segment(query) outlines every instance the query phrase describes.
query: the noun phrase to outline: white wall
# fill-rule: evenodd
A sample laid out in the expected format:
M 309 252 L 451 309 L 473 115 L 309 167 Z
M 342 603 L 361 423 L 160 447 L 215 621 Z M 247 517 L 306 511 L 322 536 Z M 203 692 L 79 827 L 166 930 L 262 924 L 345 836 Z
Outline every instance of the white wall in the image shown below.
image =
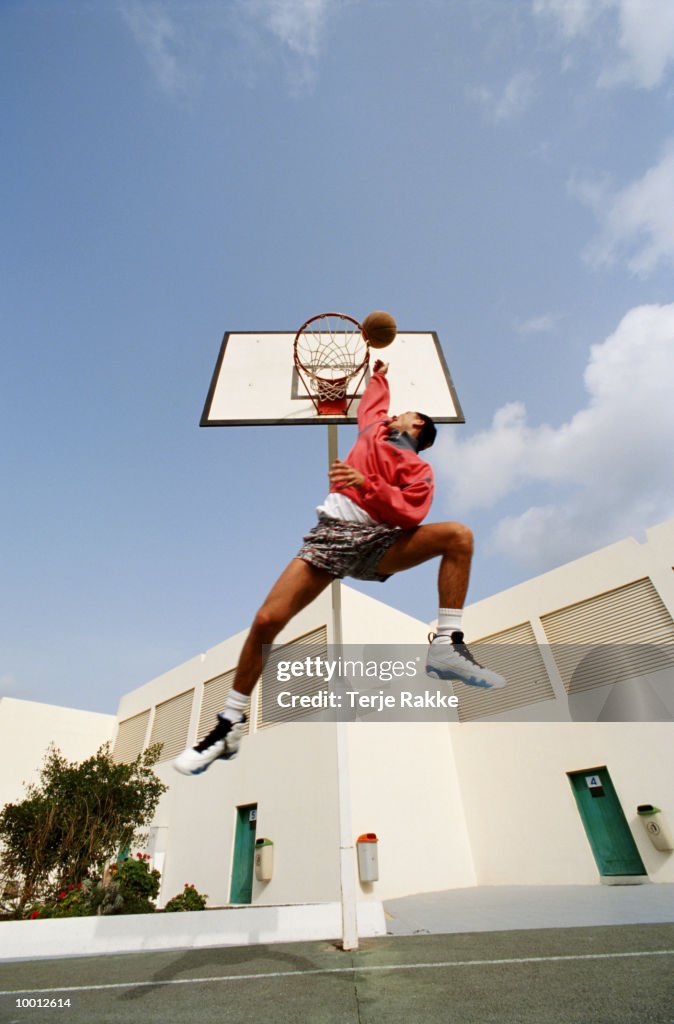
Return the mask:
M 473 722 L 451 727 L 455 754 L 475 861 L 478 885 L 521 884 L 592 884 L 600 879 L 566 773 L 606 765 L 650 879 L 656 882 L 674 882 L 674 854 L 656 852 L 636 815 L 637 805 L 649 802 L 661 808 L 674 826 L 674 751 L 672 723 L 533 723 L 511 724 Z
M 674 856 L 655 852 L 635 815 L 638 802 L 660 805 L 674 823 L 672 723 L 473 722 L 453 723 L 355 723 L 347 727 L 353 838 L 370 830 L 379 835 L 380 881 L 360 888 L 362 898 L 384 899 L 411 893 L 478 884 L 594 884 L 600 880 L 565 772 L 607 764 L 651 880 L 674 881 Z M 339 897 L 337 780 L 335 727 L 324 723 L 296 723 L 263 729 L 245 738 L 238 760 L 214 765 L 202 776 L 185 780 L 164 763 L 158 773 L 171 785 L 154 820 L 159 851 L 164 851 L 162 901 L 177 893 L 188 880 L 209 894 L 211 906 L 228 902 L 236 805 L 258 804 L 257 835 L 275 842 L 275 872 L 270 884 L 254 883 L 254 903 L 330 901 Z M 674 611 L 674 521 L 650 530 L 644 544 L 630 538 L 465 609 L 467 635 L 484 636 L 649 575 L 670 612 Z M 195 742 L 202 682 L 234 667 L 245 636 L 243 632 L 122 698 L 118 716 L 123 719 L 194 686 L 196 694 L 188 743 Z M 341 588 L 343 632 L 345 644 L 426 644 L 427 625 L 345 585 Z M 326 623 L 332 640 L 330 588 L 279 635 L 283 643 Z M 522 718 L 539 713 L 540 706 L 519 709 Z
M 662 808 L 674 824 L 674 722 L 649 723 L 535 722 L 526 718 L 546 715 L 546 707 L 519 708 L 512 716 L 520 722 L 476 721 L 451 726 L 455 755 L 479 884 L 539 884 L 590 883 L 598 881 L 598 872 L 565 772 L 607 765 L 650 878 L 654 881 L 674 881 L 674 854 L 656 852 L 635 813 L 638 803 L 653 803 Z M 485 636 L 530 620 L 538 641 L 547 642 L 538 617 L 648 576 L 674 618 L 674 519 L 648 530 L 643 543 L 631 537 L 467 607 L 464 622 L 468 638 Z M 638 623 L 631 624 L 632 636 L 638 638 Z
M 378 835 L 379 882 L 361 887 L 362 892 L 384 900 L 419 892 L 463 887 L 476 884 L 473 857 L 448 723 L 362 723 L 349 726 L 349 752 L 353 837 L 372 831 Z
M 6 697 L 0 699 L 0 807 L 23 798 L 25 792 L 24 783 L 33 783 L 37 781 L 44 756 L 50 744 L 54 743 L 69 761 L 80 761 L 90 756 L 104 743 L 112 738 L 116 725 L 116 716 L 108 715 Z
M 674 518 L 648 530 L 644 542 L 629 538 L 594 552 L 483 600 L 466 606 L 464 617 L 464 626 L 468 639 L 488 635 L 620 586 L 646 576 L 650 576 L 665 606 L 674 619 Z
M 170 786 L 153 824 L 168 826 L 161 896 L 162 903 L 180 891 L 187 881 L 208 894 L 210 906 L 226 905 L 229 901 L 237 805 L 258 804 L 256 838 L 269 837 L 274 843 L 274 878 L 268 883 L 254 882 L 253 903 L 325 902 L 339 898 L 338 827 L 336 816 L 336 751 L 334 726 L 324 723 L 292 723 L 266 729 L 244 739 L 239 756 L 231 762 L 216 762 L 205 774 L 190 778 L 179 775 L 166 763 L 160 766 L 157 774 Z
M 384 603 L 343 584 L 342 588 L 342 609 L 344 644 L 419 644 L 426 645 L 429 628 L 427 624 Z
M 274 841 L 274 877 L 270 883 L 254 882 L 253 903 L 329 901 L 340 898 L 336 728 L 329 723 L 299 722 L 260 730 L 245 738 L 236 761 L 214 764 L 205 774 L 191 779 L 178 775 L 167 761 L 158 766 L 158 774 L 170 787 L 154 819 L 163 877 L 160 903 L 165 902 L 189 881 L 208 894 L 210 906 L 228 903 L 237 806 L 258 803 L 257 835 Z M 430 723 L 414 728 L 408 724 L 362 723 L 348 726 L 353 839 L 366 830 L 381 832 L 381 882 L 361 888 L 362 899 L 381 899 L 416 891 L 474 884 L 472 858 L 447 725 Z M 426 643 L 427 625 L 346 586 L 341 588 L 344 643 Z M 123 697 L 118 715 L 123 719 L 194 686 L 198 697 L 202 682 L 234 667 L 246 633 L 241 633 Z M 281 643 L 333 620 L 329 589 L 278 637 Z M 193 709 L 189 743 L 195 740 L 198 718 L 198 698 Z

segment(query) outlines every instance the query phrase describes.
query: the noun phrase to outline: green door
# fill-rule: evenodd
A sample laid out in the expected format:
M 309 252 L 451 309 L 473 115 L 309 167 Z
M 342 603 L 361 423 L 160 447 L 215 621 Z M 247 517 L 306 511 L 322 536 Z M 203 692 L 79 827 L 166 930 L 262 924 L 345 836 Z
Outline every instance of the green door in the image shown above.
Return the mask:
M 635 876 L 647 874 L 606 766 L 578 772 L 568 773 L 580 815 L 601 876 Z
M 253 879 L 257 809 L 256 804 L 237 807 L 236 827 L 230 896 L 230 903 L 237 904 L 251 904 Z

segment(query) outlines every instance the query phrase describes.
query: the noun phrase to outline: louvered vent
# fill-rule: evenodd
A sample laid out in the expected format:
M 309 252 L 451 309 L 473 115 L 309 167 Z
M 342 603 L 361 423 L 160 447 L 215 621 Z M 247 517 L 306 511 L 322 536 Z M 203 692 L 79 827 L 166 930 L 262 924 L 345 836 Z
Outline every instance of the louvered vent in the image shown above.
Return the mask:
M 554 692 L 530 623 L 525 623 L 470 642 L 469 647 L 478 662 L 486 667 L 496 671 L 506 678 L 507 686 L 501 690 L 488 691 L 467 686 L 458 682 L 453 684 L 454 692 L 459 699 L 459 721 L 468 721 L 505 712 L 540 702 L 554 699 Z
M 113 760 L 119 763 L 128 763 L 134 760 L 142 752 L 150 713 L 149 709 L 119 723 L 119 727 L 115 742 L 113 753 Z
M 159 758 L 160 762 L 173 758 L 186 747 L 194 689 L 191 689 L 157 705 L 149 744 L 162 743 L 163 747 Z
M 660 647 L 670 647 L 674 642 L 674 622 L 649 578 L 645 578 L 566 607 L 542 617 L 541 621 L 551 645 L 552 653 L 568 693 L 618 682 L 634 676 L 636 670 L 639 675 L 662 670 L 671 659 L 671 651 L 660 651 Z M 596 646 L 606 645 L 607 649 L 601 658 L 596 657 Z
M 277 669 L 280 661 L 300 661 L 305 662 L 307 658 L 327 659 L 327 626 L 323 626 L 275 649 L 267 660 L 258 689 L 258 729 L 288 721 L 295 721 L 315 713 L 312 709 L 291 708 L 285 709 L 279 707 L 277 700 L 278 695 L 281 691 L 288 690 L 299 696 L 304 694 L 313 695 L 326 688 L 326 681 L 313 675 L 294 677 L 288 682 L 277 682 Z
M 235 669 L 204 682 L 204 687 L 199 721 L 197 743 L 215 726 L 217 713 L 222 711 L 233 682 L 235 674 Z M 244 727 L 243 735 L 247 735 L 249 730 L 249 720 Z

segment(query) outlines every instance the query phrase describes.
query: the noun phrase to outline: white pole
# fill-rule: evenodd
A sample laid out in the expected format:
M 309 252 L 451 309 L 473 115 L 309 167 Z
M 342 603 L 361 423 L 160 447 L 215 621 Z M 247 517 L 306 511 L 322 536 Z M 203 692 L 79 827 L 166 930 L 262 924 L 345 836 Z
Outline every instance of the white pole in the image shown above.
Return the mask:
M 345 951 L 358 949 L 357 909 L 357 896 L 355 866 L 355 853 L 351 821 L 348 752 L 348 722 L 337 721 L 336 725 L 340 854 L 340 883 L 342 914 L 342 944 Z M 332 642 L 340 657 L 343 640 L 342 627 L 341 584 L 339 580 L 334 580 L 331 585 L 332 605 Z M 338 428 L 336 424 L 328 424 L 328 454 L 329 466 L 338 456 Z

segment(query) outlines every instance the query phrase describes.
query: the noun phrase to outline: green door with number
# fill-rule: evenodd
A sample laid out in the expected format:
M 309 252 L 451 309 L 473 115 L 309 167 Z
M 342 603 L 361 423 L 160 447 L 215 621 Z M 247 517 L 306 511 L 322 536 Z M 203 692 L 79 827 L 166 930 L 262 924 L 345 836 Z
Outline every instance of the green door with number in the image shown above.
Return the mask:
M 252 900 L 252 894 L 255 848 L 257 804 L 237 807 L 236 826 L 230 895 L 230 904 L 250 904 Z
M 622 876 L 646 876 L 646 871 L 606 766 L 568 773 L 578 808 L 601 877 Z

